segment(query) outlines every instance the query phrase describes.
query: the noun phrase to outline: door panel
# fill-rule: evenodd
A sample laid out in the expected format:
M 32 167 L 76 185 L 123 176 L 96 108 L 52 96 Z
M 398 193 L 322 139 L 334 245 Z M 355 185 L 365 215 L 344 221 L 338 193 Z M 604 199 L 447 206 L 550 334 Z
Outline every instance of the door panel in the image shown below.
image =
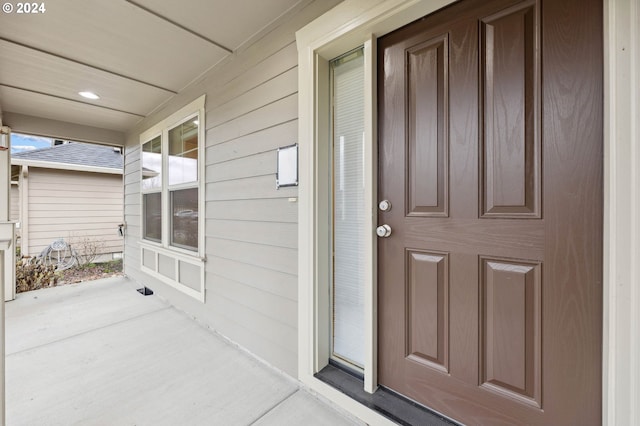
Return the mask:
M 379 39 L 379 198 L 391 200 L 392 210 L 379 213 L 379 224 L 388 223 L 394 232 L 378 242 L 379 325 L 379 383 L 457 420 L 473 424 L 598 424 L 601 418 L 602 146 L 602 82 L 601 3 L 595 0 L 552 2 L 506 0 L 465 0 Z
M 483 201 L 482 216 L 503 217 L 540 217 L 540 141 L 539 122 L 540 84 L 539 27 L 535 3 L 527 2 L 499 12 L 480 21 L 481 98 L 482 118 L 481 122 L 483 187 L 480 194 Z
M 541 264 L 520 262 L 498 259 L 481 258 L 480 310 L 481 322 L 480 334 L 481 354 L 481 386 L 531 404 L 540 408 L 540 397 L 541 327 L 540 296 Z
M 447 134 L 448 112 L 448 36 L 444 34 L 407 50 L 407 101 L 408 153 L 409 157 L 408 172 L 407 212 L 409 216 L 448 216 L 448 205 L 447 201 L 448 191 L 448 139 Z
M 412 250 L 406 250 L 407 264 L 407 323 L 405 327 L 407 331 L 407 357 L 413 360 L 443 371 L 448 373 L 448 307 L 449 303 L 448 292 L 449 283 L 448 278 L 448 255 L 444 254 Z

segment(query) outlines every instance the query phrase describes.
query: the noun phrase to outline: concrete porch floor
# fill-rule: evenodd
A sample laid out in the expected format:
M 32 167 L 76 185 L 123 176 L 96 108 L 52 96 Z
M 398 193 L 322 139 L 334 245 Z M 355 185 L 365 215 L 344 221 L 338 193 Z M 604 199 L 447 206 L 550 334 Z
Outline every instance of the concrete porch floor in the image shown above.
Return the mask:
M 296 381 L 266 366 L 155 296 L 143 296 L 135 291 L 137 285 L 125 278 L 110 278 L 96 281 L 19 294 L 17 299 L 6 304 L 6 401 L 8 426 L 81 425 L 173 425 L 354 425 L 359 423 L 339 412 L 300 387 Z

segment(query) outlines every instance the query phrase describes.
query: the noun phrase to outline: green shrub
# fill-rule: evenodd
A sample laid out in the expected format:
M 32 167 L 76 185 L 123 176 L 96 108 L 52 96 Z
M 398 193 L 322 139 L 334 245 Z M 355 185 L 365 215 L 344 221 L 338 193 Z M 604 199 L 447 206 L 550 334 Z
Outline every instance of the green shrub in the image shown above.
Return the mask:
M 16 290 L 18 293 L 28 291 L 35 290 L 43 288 L 56 286 L 58 282 L 59 276 L 55 269 L 55 265 L 47 265 L 35 259 L 25 258 L 19 258 L 16 263 Z

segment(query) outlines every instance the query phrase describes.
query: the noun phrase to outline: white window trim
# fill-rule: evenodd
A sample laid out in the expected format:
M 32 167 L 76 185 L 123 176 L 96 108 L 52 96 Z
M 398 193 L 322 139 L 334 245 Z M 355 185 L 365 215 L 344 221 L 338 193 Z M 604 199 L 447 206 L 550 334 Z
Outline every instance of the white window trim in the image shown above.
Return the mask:
M 143 239 L 140 243 L 140 248 L 141 270 L 170 286 L 196 299 L 203 303 L 205 302 L 205 276 L 204 259 L 178 253 L 174 250 L 169 250 L 163 247 L 158 246 L 158 244 Z M 180 271 L 180 261 L 192 264 L 200 268 L 200 291 L 196 291 L 185 285 L 179 283 Z M 160 254 L 173 258 L 174 264 L 174 268 L 177 279 L 173 279 L 164 275 L 158 271 L 159 259 Z M 149 268 L 143 264 L 144 254 L 144 250 L 148 250 L 154 253 L 155 259 L 155 269 Z
M 326 179 L 327 158 L 322 156 L 321 144 L 328 143 L 329 134 L 327 105 L 328 61 L 360 45 L 365 45 L 365 69 L 367 82 L 366 109 L 369 120 L 366 124 L 366 146 L 373 148 L 366 156 L 368 200 L 373 210 L 369 224 L 374 229 L 376 193 L 375 106 L 376 85 L 375 39 L 453 2 L 448 0 L 346 0 L 296 33 L 299 56 L 299 104 L 300 174 L 299 197 L 299 255 L 298 376 L 303 383 L 370 424 L 392 424 L 388 420 L 314 377 L 327 361 L 329 301 L 324 287 L 328 274 L 325 209 L 320 201 L 328 189 Z M 640 410 L 634 404 L 640 397 L 640 311 L 640 291 L 636 288 L 640 278 L 640 267 L 634 260 L 640 258 L 640 142 L 640 129 L 634 118 L 640 114 L 640 30 L 635 24 L 640 18 L 640 6 L 636 0 L 604 0 L 605 100 L 604 134 L 605 166 L 603 321 L 603 424 L 640 424 Z M 375 239 L 370 245 L 369 277 L 366 284 L 367 336 L 367 361 L 365 365 L 365 390 L 372 392 L 377 385 L 376 292 Z
M 203 302 L 205 298 L 205 279 L 204 275 L 205 249 L 205 162 L 205 101 L 206 95 L 203 95 L 140 134 L 140 205 L 142 210 L 144 194 L 157 193 L 158 189 L 142 189 L 142 145 L 161 135 L 162 151 L 162 184 L 160 190 L 162 197 L 161 205 L 162 219 L 162 239 L 161 243 L 145 239 L 142 233 L 139 240 L 141 249 L 153 250 L 157 255 L 162 254 L 175 258 L 176 264 L 180 260 L 197 265 L 201 268 L 200 293 L 186 286 L 144 266 L 141 259 L 141 269 L 145 272 L 181 291 Z M 196 116 L 199 120 L 198 127 L 198 183 L 168 185 L 168 155 L 168 132 L 176 126 Z M 198 187 L 198 251 L 193 251 L 171 245 L 170 239 L 169 196 L 172 190 L 186 189 Z M 141 210 L 140 221 L 140 230 L 144 233 L 144 214 Z

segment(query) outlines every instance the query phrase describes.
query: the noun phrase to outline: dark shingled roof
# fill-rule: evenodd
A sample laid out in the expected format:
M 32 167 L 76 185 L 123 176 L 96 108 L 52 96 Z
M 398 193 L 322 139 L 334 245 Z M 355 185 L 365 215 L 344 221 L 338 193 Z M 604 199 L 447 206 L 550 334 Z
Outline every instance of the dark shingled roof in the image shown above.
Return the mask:
M 122 170 L 123 166 L 123 157 L 119 151 L 114 151 L 113 147 L 81 143 L 70 143 L 66 144 L 12 154 L 12 158 L 36 161 L 41 161 L 61 163 L 118 169 Z

